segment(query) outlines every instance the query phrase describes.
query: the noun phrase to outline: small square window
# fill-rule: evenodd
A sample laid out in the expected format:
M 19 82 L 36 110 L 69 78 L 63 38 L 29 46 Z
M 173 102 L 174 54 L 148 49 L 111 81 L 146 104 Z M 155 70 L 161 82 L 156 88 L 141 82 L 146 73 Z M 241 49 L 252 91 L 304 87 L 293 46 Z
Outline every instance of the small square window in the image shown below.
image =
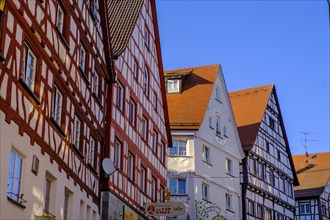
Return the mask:
M 173 178 L 169 179 L 169 184 L 170 194 L 175 195 L 185 195 L 186 193 L 186 179 L 180 179 L 182 178 L 176 179 L 171 179 Z
M 170 155 L 173 156 L 183 156 L 187 155 L 187 141 L 181 140 L 173 140 L 173 145 L 170 149 L 169 147 L 170 153 Z
M 178 93 L 180 90 L 180 80 L 178 79 L 168 79 L 167 82 L 167 92 L 170 93 Z
M 300 214 L 310 214 L 310 203 L 308 202 L 301 202 L 299 205 Z

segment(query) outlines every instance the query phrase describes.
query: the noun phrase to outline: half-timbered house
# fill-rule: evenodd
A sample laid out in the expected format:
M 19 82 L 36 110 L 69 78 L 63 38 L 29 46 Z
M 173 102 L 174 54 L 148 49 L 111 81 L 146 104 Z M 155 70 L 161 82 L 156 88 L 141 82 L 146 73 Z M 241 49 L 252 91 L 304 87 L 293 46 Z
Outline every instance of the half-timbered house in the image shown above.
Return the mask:
M 106 146 L 103 157 L 112 159 L 117 171 L 105 178 L 102 187 L 102 219 L 120 219 L 128 215 L 137 218 L 149 218 L 144 210 L 144 204 L 163 201 L 164 190 L 166 186 L 166 178 L 167 170 L 165 164 L 165 151 L 171 139 L 168 124 L 167 108 L 160 47 L 160 43 L 157 22 L 155 0 L 130 0 L 126 1 L 110 0 L 106 2 L 109 25 L 109 32 L 114 60 L 115 80 L 113 94 L 113 100 L 110 106 L 111 110 L 110 126 L 107 136 Z
M 297 175 L 299 180 L 300 185 L 295 187 L 294 186 L 294 190 L 296 205 L 296 220 L 330 220 L 330 152 L 321 152 L 317 153 L 298 155 L 293 156 L 293 160 L 297 171 Z
M 232 92 L 229 94 L 243 149 L 246 156 L 243 160 L 241 170 L 243 179 L 242 186 L 242 205 L 243 219 L 294 219 L 295 203 L 294 199 L 293 186 L 298 185 L 298 181 L 295 170 L 284 125 L 276 92 L 274 85 L 268 85 Z
M 0 1 L 5 4 L 0 14 L 0 58 L 0 165 L 1 169 L 0 188 L 0 219 L 20 218 L 25 219 L 99 219 L 99 185 L 101 149 L 103 145 L 106 89 L 106 81 L 109 72 L 104 58 L 104 48 L 98 0 L 83 1 L 77 0 L 38 0 L 30 1 L 17 0 L 13 1 Z
M 183 202 L 187 208 L 187 213 L 181 216 L 177 216 L 177 219 L 194 219 L 198 220 L 217 219 L 241 219 L 241 189 L 239 175 L 240 162 L 244 156 L 231 107 L 223 74 L 220 65 L 210 65 L 166 71 L 165 76 L 170 125 L 173 143 L 173 147 L 168 149 L 167 155 L 168 183 L 172 202 Z

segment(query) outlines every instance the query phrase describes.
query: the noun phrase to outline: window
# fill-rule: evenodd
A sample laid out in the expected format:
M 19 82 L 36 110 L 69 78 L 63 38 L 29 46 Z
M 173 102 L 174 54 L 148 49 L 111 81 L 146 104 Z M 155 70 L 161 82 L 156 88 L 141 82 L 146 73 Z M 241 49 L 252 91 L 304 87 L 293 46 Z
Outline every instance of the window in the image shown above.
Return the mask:
M 216 117 L 216 133 L 217 135 L 221 135 L 221 129 L 220 118 L 218 117 Z
M 187 155 L 186 148 L 187 142 L 182 140 L 173 140 L 173 146 L 174 147 L 170 148 L 170 155 L 173 156 L 183 156 Z
M 99 97 L 99 81 L 100 79 L 98 73 L 95 72 L 94 76 L 93 77 L 93 87 L 92 89 L 94 90 L 92 90 L 94 94 L 98 99 Z
M 84 73 L 82 74 L 87 74 L 85 73 L 86 67 L 86 50 L 81 43 L 79 54 L 79 69 Z
M 100 21 L 99 14 L 99 9 L 98 0 L 91 0 L 90 9 L 93 19 L 94 18 L 96 22 L 99 22 Z
M 203 145 L 202 154 L 203 161 L 210 164 L 211 163 L 210 158 L 210 149 L 208 147 Z
M 266 141 L 266 152 L 269 153 L 270 151 L 270 147 L 269 144 L 270 146 L 269 142 Z
M 142 121 L 142 139 L 145 141 L 147 141 L 148 125 L 148 122 L 146 118 L 143 116 Z
M 157 181 L 155 177 L 152 177 L 151 190 L 152 195 L 151 193 L 152 200 L 154 202 L 156 202 L 157 198 Z
M 61 116 L 62 112 L 63 96 L 59 89 L 55 86 L 54 96 L 53 105 L 53 118 L 57 125 L 61 126 Z
M 152 104 L 155 110 L 157 110 L 157 96 L 155 91 L 153 91 L 153 97 Z
M 180 91 L 179 84 L 180 83 L 179 79 L 170 79 L 168 80 L 167 81 L 167 92 L 170 93 L 178 93 Z
M 322 201 L 321 210 L 323 216 L 327 216 L 326 213 L 327 215 L 326 204 L 323 202 Z
M 275 180 L 274 173 L 275 172 L 271 171 L 269 173 L 269 184 L 273 186 L 275 186 Z
M 136 103 L 131 99 L 130 98 L 129 109 L 129 121 L 132 126 L 135 127 L 136 121 Z
M 277 160 L 280 161 L 281 161 L 281 154 L 279 150 L 277 150 Z
M 225 137 L 229 137 L 227 135 L 227 127 L 225 125 L 223 128 L 223 134 Z
M 17 202 L 19 202 L 20 197 L 21 195 L 20 191 L 22 190 L 20 189 L 21 183 L 21 175 L 22 169 L 23 157 L 15 151 L 11 149 L 10 156 L 10 161 L 8 173 L 7 192 L 7 197 L 8 197 Z
M 177 195 L 185 195 L 186 193 L 186 179 L 169 179 L 169 182 L 170 194 Z
M 143 77 L 143 93 L 147 96 L 148 96 L 149 80 L 149 74 L 148 69 L 146 66 L 145 69 Z
M 36 68 L 37 58 L 36 56 L 29 47 L 25 44 L 24 47 L 24 51 L 22 73 L 21 77 L 24 82 L 31 91 L 34 92 L 35 88 L 36 74 Z
M 161 142 L 160 146 L 159 144 L 158 155 L 158 156 L 160 160 L 160 162 L 164 163 L 164 152 L 165 146 L 164 142 Z
M 92 136 L 90 140 L 89 153 L 89 164 L 92 165 L 93 168 L 96 168 L 96 159 L 94 158 L 96 158 L 95 154 L 96 156 L 96 151 L 97 147 L 95 146 L 97 146 L 94 138 Z
M 249 158 L 249 168 L 251 173 L 256 176 L 257 174 L 257 161 L 253 160 L 254 159 Z
M 63 10 L 61 6 L 60 5 L 59 3 L 57 9 L 56 25 L 56 29 L 63 35 L 64 29 L 64 17 L 65 15 Z
M 265 208 L 264 211 L 264 220 L 271 220 L 272 219 L 271 214 L 271 210 L 267 208 Z
M 209 201 L 209 186 L 207 184 L 203 183 L 202 184 L 202 199 L 208 201 Z
M 139 68 L 137 59 L 135 58 L 134 57 L 133 66 L 133 75 L 136 80 L 138 77 L 138 72 Z
M 265 168 L 263 164 L 259 163 L 258 164 L 258 175 L 260 179 L 265 179 Z
M 213 129 L 213 125 L 212 118 L 210 115 L 209 120 L 209 127 Z
M 82 129 L 81 122 L 81 121 L 76 115 L 74 121 L 73 134 L 73 138 L 72 142 L 73 144 L 76 149 L 79 149 L 80 152 L 83 153 L 82 144 L 80 144 L 81 136 L 81 127 Z
M 66 187 L 65 189 L 64 201 L 63 214 L 63 219 L 65 220 L 70 219 L 69 214 L 69 210 L 70 206 L 69 208 L 70 204 L 69 206 L 70 199 L 72 192 L 70 192 Z
M 124 89 L 123 85 L 119 82 L 117 84 L 117 88 L 116 103 L 117 107 L 122 111 L 123 111 L 124 103 Z M 133 108 L 132 111 L 135 111 L 135 104 L 133 101 L 134 106 L 131 106 L 131 102 L 130 105 L 130 109 L 131 107 Z M 132 113 L 135 117 L 135 112 L 133 112 Z M 131 120 L 130 121 L 131 123 Z
M 165 189 L 161 184 L 160 187 L 160 192 L 159 196 L 160 194 L 158 202 L 164 202 L 164 197 Z
M 152 149 L 155 154 L 157 150 L 158 135 L 156 131 L 153 131 L 152 138 Z
M 230 175 L 233 175 L 233 168 L 232 165 L 233 167 L 232 162 L 230 159 L 226 158 L 226 173 Z
M 148 48 L 149 50 L 150 46 L 150 33 L 148 29 L 146 23 L 145 25 L 144 33 L 144 37 L 146 48 Z
M 233 209 L 232 199 L 232 195 L 228 194 L 226 194 L 226 209 L 232 211 Z
M 256 213 L 258 218 L 261 218 L 259 219 L 263 218 L 263 209 L 261 205 L 257 204 L 257 213 Z
M 284 215 L 283 215 L 279 213 L 277 213 L 277 220 L 284 220 Z
M 128 160 L 128 178 L 133 181 L 134 181 L 134 173 L 135 159 L 132 153 L 130 152 L 129 151 Z
M 145 169 L 142 165 L 141 167 L 140 180 L 140 186 L 142 191 L 145 192 L 146 192 L 146 167 Z
M 216 94 L 216 100 L 219 101 L 220 101 L 220 88 L 218 87 L 217 86 L 215 90 Z
M 268 123 L 268 124 L 271 129 L 274 129 L 275 127 L 275 123 L 274 119 L 270 116 L 268 116 L 268 120 L 269 118 Z
M 248 201 L 248 214 L 253 215 L 254 215 L 255 211 L 254 208 L 255 210 L 254 206 L 254 202 L 253 202 L 249 200 Z
M 116 168 L 121 169 L 121 165 L 122 149 L 122 143 L 117 139 L 116 138 L 115 145 L 115 154 L 114 163 L 116 167 Z
M 54 189 L 55 183 L 55 177 L 51 175 L 47 170 L 46 172 L 45 182 L 44 195 L 44 212 L 48 214 L 51 214 L 52 209 L 53 210 L 55 203 L 55 197 L 54 192 L 55 194 L 55 187 Z
M 300 214 L 310 214 L 310 203 L 308 202 L 301 202 L 299 206 Z

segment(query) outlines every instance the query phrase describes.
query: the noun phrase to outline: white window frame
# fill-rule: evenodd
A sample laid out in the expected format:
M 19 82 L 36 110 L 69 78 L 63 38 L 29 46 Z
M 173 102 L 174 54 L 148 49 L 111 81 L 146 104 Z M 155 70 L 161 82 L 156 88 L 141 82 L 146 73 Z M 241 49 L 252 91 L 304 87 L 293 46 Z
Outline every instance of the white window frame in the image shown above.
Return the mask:
M 72 192 L 71 192 L 66 188 L 65 187 L 64 193 L 64 197 L 63 214 L 63 220 L 67 220 L 70 219 L 70 215 L 69 217 L 71 205 L 70 203 Z
M 168 183 L 168 185 L 170 192 L 171 195 L 185 195 L 187 194 L 186 187 L 186 179 L 182 178 L 169 178 Z
M 203 161 L 209 164 L 211 164 L 211 157 L 210 148 L 208 146 L 204 145 L 203 146 L 202 151 L 202 155 Z
M 60 126 L 61 126 L 62 112 L 63 99 L 63 95 L 60 90 L 59 90 L 57 86 L 55 86 L 54 89 L 53 109 L 53 118 L 56 123 Z
M 80 146 L 81 124 L 81 120 L 76 116 L 75 115 L 73 130 L 73 138 L 72 142 L 75 147 L 80 150 Z
M 178 79 L 168 79 L 167 82 L 167 92 L 170 93 L 178 93 L 180 90 L 180 80 Z
M 13 149 L 12 149 L 10 153 L 10 162 L 8 172 L 7 192 L 7 197 L 17 202 L 19 202 L 19 201 L 21 194 L 21 179 L 23 163 L 23 156 L 21 156 L 18 152 Z
M 128 163 L 127 167 L 128 169 L 127 174 L 129 179 L 133 181 L 134 181 L 134 171 L 135 163 L 135 159 L 134 155 L 130 152 L 129 151 L 128 158 Z
M 122 149 L 122 142 L 120 142 L 117 138 L 115 142 L 115 148 L 114 161 L 115 167 L 120 170 L 121 170 L 121 165 Z
M 217 135 L 221 135 L 221 126 L 220 117 L 216 117 L 216 133 Z
M 232 211 L 233 211 L 233 196 L 227 193 L 226 192 L 225 198 L 226 196 L 225 200 L 226 198 L 225 202 L 226 200 L 226 209 Z
M 116 104 L 118 108 L 122 111 L 123 111 L 124 103 L 124 86 L 118 81 L 117 85 L 116 98 Z
M 56 27 L 61 34 L 63 34 L 64 30 L 64 20 L 65 14 L 63 9 L 59 3 L 57 6 L 56 22 Z
M 306 202 L 308 201 L 304 202 L 299 202 L 299 213 L 302 214 L 310 214 L 311 212 L 311 207 L 310 202 Z M 307 209 L 308 206 L 308 211 Z
M 24 82 L 33 93 L 35 88 L 36 74 L 37 58 L 35 54 L 26 43 L 24 46 L 24 59 L 23 61 L 24 65 L 22 70 L 23 80 Z
M 158 156 L 161 162 L 163 163 L 164 161 L 164 153 L 165 145 L 163 141 L 162 140 L 160 145 L 159 146 L 157 154 L 158 152 Z
M 231 160 L 227 158 L 226 159 L 226 163 L 225 161 L 226 165 L 225 163 L 226 169 L 226 173 L 229 175 L 233 176 L 233 164 L 232 160 Z
M 170 148 L 169 149 L 169 155 L 172 156 L 186 156 L 187 154 L 187 141 L 181 140 L 173 140 L 173 143 L 172 141 L 173 146 Z
M 148 125 L 148 121 L 146 117 L 144 116 L 143 115 L 142 122 L 142 126 L 141 130 L 142 129 L 141 133 L 142 135 L 142 139 L 145 141 L 147 141 Z
M 206 183 L 202 183 L 202 199 L 208 201 L 209 201 L 210 197 L 209 199 L 210 195 L 208 194 L 210 194 L 209 185 L 205 184 Z
M 221 88 L 217 87 L 215 89 L 215 95 L 216 95 L 215 99 L 218 101 L 220 101 L 220 96 L 221 98 L 220 93 L 220 89 Z
M 87 57 L 86 50 L 82 44 L 80 45 L 79 54 L 79 66 L 83 73 L 85 74 L 86 60 L 86 55 Z
M 143 166 L 141 166 L 140 177 L 140 186 L 142 191 L 145 192 L 146 192 L 146 179 L 147 171 L 145 167 Z
M 129 108 L 129 121 L 132 126 L 135 127 L 136 123 L 136 104 L 134 100 L 132 99 L 130 99 Z
M 157 198 L 157 179 L 154 177 L 152 177 L 151 188 L 151 193 L 152 201 L 155 202 L 156 202 Z
M 97 149 L 97 143 L 93 137 L 90 138 L 89 154 L 89 163 L 93 168 L 97 168 L 94 166 L 95 162 L 95 149 Z
M 99 82 L 100 78 L 97 72 L 95 72 L 93 78 L 93 92 L 96 97 L 99 98 Z

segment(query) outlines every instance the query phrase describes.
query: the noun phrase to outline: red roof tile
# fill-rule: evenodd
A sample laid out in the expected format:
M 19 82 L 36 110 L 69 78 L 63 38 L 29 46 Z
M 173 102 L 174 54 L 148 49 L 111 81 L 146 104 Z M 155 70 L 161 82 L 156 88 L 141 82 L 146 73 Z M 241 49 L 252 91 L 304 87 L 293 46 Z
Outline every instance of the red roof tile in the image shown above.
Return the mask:
M 165 71 L 165 77 L 177 75 L 185 75 L 184 85 L 183 86 L 182 93 L 178 94 L 167 94 L 167 98 L 169 117 L 170 125 L 171 129 L 194 130 L 198 130 L 202 122 L 205 115 L 206 111 L 214 85 L 220 67 L 219 63 L 218 65 L 214 65 L 194 67 L 174 70 Z

